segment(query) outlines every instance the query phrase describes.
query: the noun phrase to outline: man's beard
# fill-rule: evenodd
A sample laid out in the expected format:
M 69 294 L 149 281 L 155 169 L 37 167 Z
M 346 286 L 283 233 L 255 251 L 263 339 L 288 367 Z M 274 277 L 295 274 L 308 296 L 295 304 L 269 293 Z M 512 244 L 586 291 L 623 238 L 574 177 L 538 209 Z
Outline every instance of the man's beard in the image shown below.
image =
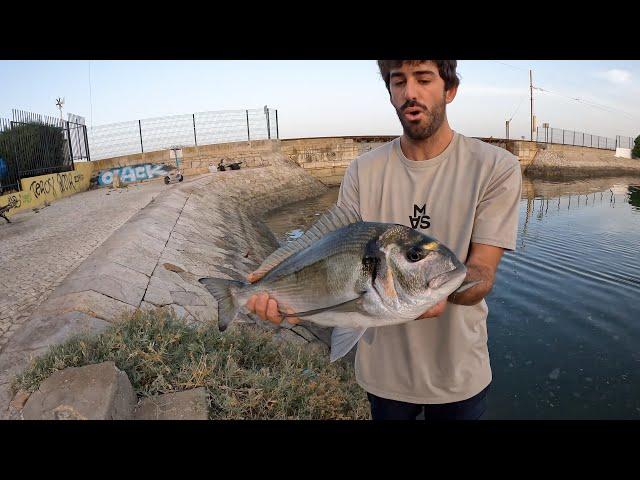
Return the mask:
M 413 140 L 424 140 L 430 138 L 441 126 L 445 118 L 446 102 L 444 96 L 442 102 L 435 105 L 431 111 L 424 105 L 415 101 L 408 101 L 399 108 L 396 111 L 406 136 Z M 405 109 L 415 106 L 421 107 L 426 117 L 418 123 L 412 122 L 406 119 L 403 113 Z

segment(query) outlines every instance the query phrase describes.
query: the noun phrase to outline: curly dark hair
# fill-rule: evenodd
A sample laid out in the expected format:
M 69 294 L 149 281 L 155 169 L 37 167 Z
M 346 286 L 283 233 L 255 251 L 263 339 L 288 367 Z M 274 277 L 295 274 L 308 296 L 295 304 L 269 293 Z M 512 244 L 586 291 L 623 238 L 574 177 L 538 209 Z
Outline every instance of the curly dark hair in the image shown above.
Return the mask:
M 445 86 L 445 90 L 448 90 L 459 85 L 460 81 L 458 75 L 456 74 L 457 60 L 432 60 L 437 65 L 440 77 L 444 80 Z M 413 64 L 417 64 L 431 60 L 379 60 L 377 62 L 380 72 L 380 73 L 384 80 L 388 91 L 389 90 L 390 76 L 390 71 L 401 66 L 405 63 Z

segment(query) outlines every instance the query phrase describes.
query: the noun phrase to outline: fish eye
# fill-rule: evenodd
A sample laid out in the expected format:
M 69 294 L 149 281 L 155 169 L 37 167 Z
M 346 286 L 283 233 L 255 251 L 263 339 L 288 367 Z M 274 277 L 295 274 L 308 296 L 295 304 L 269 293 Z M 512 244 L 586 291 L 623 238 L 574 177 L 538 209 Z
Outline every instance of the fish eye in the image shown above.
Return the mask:
M 414 248 L 409 249 L 406 255 L 407 260 L 411 262 L 416 262 L 422 259 L 423 257 L 423 253 L 421 250 L 414 247 Z

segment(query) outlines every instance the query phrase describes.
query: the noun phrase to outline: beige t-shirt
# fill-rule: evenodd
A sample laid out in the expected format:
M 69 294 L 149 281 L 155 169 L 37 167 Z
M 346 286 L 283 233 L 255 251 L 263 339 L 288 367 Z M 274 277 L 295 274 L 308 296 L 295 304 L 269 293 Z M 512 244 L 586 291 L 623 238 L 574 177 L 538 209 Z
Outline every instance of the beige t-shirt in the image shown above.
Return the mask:
M 471 242 L 491 245 L 510 250 L 515 250 L 521 189 L 521 173 L 518 158 L 505 150 L 455 132 L 452 141 L 438 157 L 423 161 L 411 161 L 403 155 L 398 138 L 357 158 L 349 165 L 342 183 L 337 203 L 355 209 L 365 221 L 376 221 L 403 224 L 435 238 L 447 245 L 465 263 Z M 380 397 L 412 403 L 449 403 L 470 398 L 485 388 L 492 380 L 487 343 L 487 303 L 483 300 L 474 306 L 462 306 L 449 303 L 441 316 L 392 326 L 370 328 L 358 343 L 356 358 L 356 377 L 359 384 L 367 391 Z

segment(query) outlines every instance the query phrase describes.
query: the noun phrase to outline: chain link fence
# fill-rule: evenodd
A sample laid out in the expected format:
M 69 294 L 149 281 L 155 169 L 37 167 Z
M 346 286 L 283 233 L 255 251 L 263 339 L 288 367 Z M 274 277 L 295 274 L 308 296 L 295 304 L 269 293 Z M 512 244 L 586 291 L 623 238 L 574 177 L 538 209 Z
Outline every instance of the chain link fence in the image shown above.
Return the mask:
M 633 138 L 624 136 L 617 136 L 614 138 L 604 137 L 575 131 L 546 127 L 536 127 L 536 141 L 539 142 L 578 146 L 604 149 L 615 150 L 618 148 L 633 148 L 634 142 Z
M 277 110 L 265 107 L 264 109 L 216 111 L 144 119 L 98 126 L 88 129 L 88 138 L 91 155 L 93 160 L 168 149 L 174 146 L 188 147 L 192 146 L 279 138 Z

